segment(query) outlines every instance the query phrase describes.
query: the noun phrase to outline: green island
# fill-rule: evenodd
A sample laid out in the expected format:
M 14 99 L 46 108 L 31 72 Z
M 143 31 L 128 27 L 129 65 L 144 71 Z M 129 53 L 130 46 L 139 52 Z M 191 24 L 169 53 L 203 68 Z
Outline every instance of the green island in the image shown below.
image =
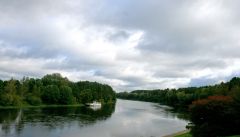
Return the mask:
M 0 108 L 6 108 L 29 107 L 54 107 L 75 106 L 80 106 L 93 101 L 97 101 L 103 104 L 115 103 L 116 99 L 115 91 L 108 85 L 95 82 L 83 81 L 74 82 L 70 81 L 66 77 L 62 77 L 58 72 L 53 74 L 49 74 L 40 79 L 36 78 L 31 78 L 25 77 L 20 80 L 16 80 L 12 78 L 13 79 L 2 81 L 4 80 L 0 80 Z
M 171 89 L 141 90 L 137 90 L 130 92 L 125 92 L 117 93 L 117 97 L 123 99 L 145 101 L 158 103 L 174 107 L 174 108 L 184 110 L 189 116 L 190 123 L 188 124 L 186 128 L 190 129 L 190 133 L 184 133 L 183 135 L 179 135 L 176 137 L 191 137 L 189 136 L 198 137 L 219 137 L 228 136 L 237 137 L 235 135 L 240 135 L 240 78 L 234 77 L 228 82 L 222 82 L 219 84 L 209 86 L 197 87 L 192 87 L 175 89 Z

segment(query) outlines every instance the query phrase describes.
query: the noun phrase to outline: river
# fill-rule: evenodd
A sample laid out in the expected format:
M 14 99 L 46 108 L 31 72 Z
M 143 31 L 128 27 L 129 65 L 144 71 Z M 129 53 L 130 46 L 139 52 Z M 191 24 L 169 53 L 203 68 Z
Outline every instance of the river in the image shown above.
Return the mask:
M 13 109 L 4 109 L 0 110 L 0 137 L 159 137 L 184 130 L 188 122 L 189 121 L 179 118 L 179 114 L 171 111 L 169 107 L 160 105 L 155 103 L 152 103 L 136 101 L 122 100 L 118 99 L 116 105 L 110 105 L 104 106 L 100 109 L 95 110 L 85 107 L 67 107 L 45 108 L 35 108 Z

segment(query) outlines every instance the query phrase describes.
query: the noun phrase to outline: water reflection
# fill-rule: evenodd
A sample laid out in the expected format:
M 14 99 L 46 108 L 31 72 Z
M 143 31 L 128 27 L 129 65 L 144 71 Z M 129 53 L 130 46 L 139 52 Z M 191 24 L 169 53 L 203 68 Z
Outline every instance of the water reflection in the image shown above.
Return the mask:
M 158 110 L 159 110 L 167 117 L 178 117 L 176 118 L 188 121 L 189 119 L 189 113 L 186 111 L 188 111 L 187 108 L 182 108 L 184 109 L 180 108 L 173 108 L 165 105 L 153 104 L 153 107 L 157 109 Z
M 62 129 L 67 125 L 76 124 L 76 121 L 79 127 L 88 126 L 97 122 L 98 121 L 105 120 L 111 116 L 115 109 L 115 105 L 105 105 L 100 109 L 94 110 L 90 108 L 86 107 L 62 107 L 40 108 L 36 108 L 14 109 L 4 109 L 0 110 L 0 137 L 4 136 L 21 135 L 21 132 L 24 128 L 24 126 L 28 126 L 41 128 L 43 127 L 49 129 L 47 130 Z
M 54 108 L 41 108 L 27 109 L 15 110 L 17 109 L 0 110 L 0 137 L 159 137 L 180 131 L 185 129 L 188 121 L 183 118 L 179 117 L 179 113 L 172 112 L 171 108 L 153 103 L 141 102 L 137 101 L 117 100 L 116 107 L 115 109 L 115 105 L 108 106 L 104 106 L 100 109 L 95 111 L 86 107 L 76 107 Z
M 112 129 L 116 131 L 114 131 L 114 137 L 148 137 L 159 137 L 178 132 L 184 130 L 188 122 L 187 120 L 178 118 L 178 113 L 177 113 L 170 111 L 172 108 L 154 103 L 142 102 L 137 101 L 119 100 L 118 105 L 116 111 L 117 114 L 113 116 L 115 121 L 116 119 L 122 122 L 116 122 L 116 124 L 118 128 L 116 129 Z M 117 129 L 121 129 L 120 131 Z M 119 118 L 114 118 L 117 117 Z

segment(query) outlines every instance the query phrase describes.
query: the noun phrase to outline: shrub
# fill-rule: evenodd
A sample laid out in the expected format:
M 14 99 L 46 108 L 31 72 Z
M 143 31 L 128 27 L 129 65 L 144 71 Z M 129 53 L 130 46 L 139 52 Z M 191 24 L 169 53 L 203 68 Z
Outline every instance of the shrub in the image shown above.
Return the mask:
M 28 98 L 26 99 L 27 101 L 30 105 L 40 105 L 42 102 L 41 98 L 36 96 L 31 95 L 26 97 Z
M 235 121 L 237 117 L 237 114 L 233 107 L 233 100 L 231 97 L 227 96 L 211 96 L 206 99 L 205 99 L 194 101 L 190 107 L 190 118 L 193 124 L 191 128 L 191 133 L 192 133 L 194 137 L 211 137 L 224 136 L 231 135 L 235 133 L 239 132 L 239 123 L 236 123 Z

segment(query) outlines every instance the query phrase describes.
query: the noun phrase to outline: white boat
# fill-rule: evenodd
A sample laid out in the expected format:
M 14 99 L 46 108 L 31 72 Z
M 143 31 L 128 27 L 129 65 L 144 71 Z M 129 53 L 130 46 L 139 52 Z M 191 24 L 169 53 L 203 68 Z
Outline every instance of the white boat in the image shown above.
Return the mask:
M 99 102 L 95 101 L 92 103 L 88 103 L 87 106 L 88 104 L 90 108 L 94 110 L 102 109 L 101 108 L 102 104 Z
M 96 101 L 93 101 L 93 103 L 88 103 L 89 106 L 100 106 L 101 108 L 101 103 Z

